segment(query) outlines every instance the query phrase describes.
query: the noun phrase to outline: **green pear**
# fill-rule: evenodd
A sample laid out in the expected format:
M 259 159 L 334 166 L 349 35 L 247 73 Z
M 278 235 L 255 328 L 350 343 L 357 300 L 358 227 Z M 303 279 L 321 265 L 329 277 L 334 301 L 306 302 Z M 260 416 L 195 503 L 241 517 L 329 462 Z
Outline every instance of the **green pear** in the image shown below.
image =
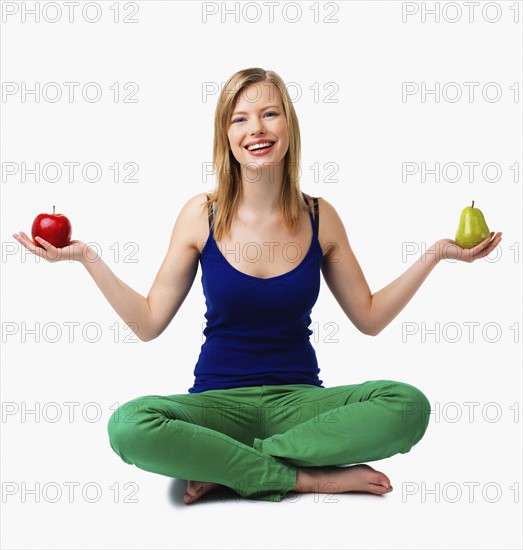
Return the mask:
M 486 239 L 490 236 L 490 231 L 485 221 L 483 213 L 478 208 L 474 208 L 474 201 L 472 201 L 472 206 L 466 207 L 462 210 L 456 235 L 455 240 L 458 245 L 463 248 L 468 249 L 472 248 Z

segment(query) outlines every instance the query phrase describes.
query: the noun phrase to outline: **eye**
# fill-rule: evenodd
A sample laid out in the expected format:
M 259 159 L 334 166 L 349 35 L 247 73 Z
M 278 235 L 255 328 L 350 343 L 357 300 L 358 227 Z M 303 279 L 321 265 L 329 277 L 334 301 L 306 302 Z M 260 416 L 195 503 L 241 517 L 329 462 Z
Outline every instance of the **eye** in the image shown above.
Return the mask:
M 243 119 L 245 118 L 243 117 L 238 117 L 231 122 L 234 123 Z M 264 115 L 272 114 L 277 116 L 279 114 L 276 112 L 268 112 Z

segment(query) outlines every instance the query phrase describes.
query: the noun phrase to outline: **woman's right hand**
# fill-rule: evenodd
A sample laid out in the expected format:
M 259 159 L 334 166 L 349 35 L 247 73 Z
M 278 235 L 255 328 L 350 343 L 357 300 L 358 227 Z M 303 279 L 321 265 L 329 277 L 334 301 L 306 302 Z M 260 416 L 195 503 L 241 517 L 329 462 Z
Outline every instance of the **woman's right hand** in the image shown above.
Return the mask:
M 56 248 L 50 243 L 38 237 L 34 237 L 44 248 L 37 247 L 33 242 L 24 232 L 21 231 L 17 234 L 11 235 L 23 246 L 34 254 L 43 258 L 52 263 L 68 260 L 77 261 L 82 261 L 84 258 L 84 251 L 87 245 L 81 241 L 77 240 L 73 240 L 66 246 L 62 248 Z

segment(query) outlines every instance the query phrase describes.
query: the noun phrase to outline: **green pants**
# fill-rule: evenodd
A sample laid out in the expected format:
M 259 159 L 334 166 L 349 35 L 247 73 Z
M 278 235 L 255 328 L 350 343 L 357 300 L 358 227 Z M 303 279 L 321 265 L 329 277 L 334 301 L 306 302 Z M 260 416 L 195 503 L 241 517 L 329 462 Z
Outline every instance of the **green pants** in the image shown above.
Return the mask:
M 299 466 L 311 467 L 331 465 L 347 465 L 383 459 L 399 453 L 407 453 L 425 434 L 430 413 L 430 403 L 422 392 L 409 384 L 385 380 L 376 380 L 358 384 L 324 388 L 306 384 L 253 386 L 165 396 L 152 395 L 136 398 L 124 404 L 114 411 L 108 423 L 108 432 L 112 449 L 126 462 L 144 470 L 179 479 L 212 482 L 227 486 L 244 498 L 259 500 L 280 501 L 294 486 Z

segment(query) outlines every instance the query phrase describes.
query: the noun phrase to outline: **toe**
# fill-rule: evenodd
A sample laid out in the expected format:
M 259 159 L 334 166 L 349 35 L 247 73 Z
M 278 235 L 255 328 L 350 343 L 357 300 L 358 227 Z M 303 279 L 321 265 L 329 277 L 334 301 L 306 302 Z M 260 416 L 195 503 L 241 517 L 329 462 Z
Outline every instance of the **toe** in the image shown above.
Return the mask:
M 197 496 L 186 493 L 185 494 L 183 498 L 185 503 L 191 503 L 195 501 Z
M 375 494 L 379 494 L 379 495 L 388 493 L 389 492 L 387 488 L 383 487 L 382 485 L 378 485 L 372 484 L 370 487 L 370 491 L 374 493 Z
M 388 488 L 391 484 L 390 480 L 386 475 L 381 472 L 376 472 L 376 474 L 372 476 L 372 482 L 381 485 Z

